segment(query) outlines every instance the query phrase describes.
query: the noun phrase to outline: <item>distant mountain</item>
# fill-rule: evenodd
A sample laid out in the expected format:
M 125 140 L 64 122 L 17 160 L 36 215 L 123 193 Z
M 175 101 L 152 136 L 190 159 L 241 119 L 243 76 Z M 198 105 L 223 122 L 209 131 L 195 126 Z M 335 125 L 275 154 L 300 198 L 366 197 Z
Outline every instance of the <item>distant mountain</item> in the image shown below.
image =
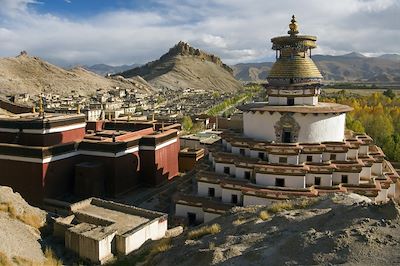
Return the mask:
M 379 58 L 391 60 L 398 61 L 400 61 L 400 54 L 384 54 L 380 56 L 379 57 Z
M 184 89 L 189 88 L 202 89 L 216 91 L 234 91 L 241 88 L 241 83 L 236 80 L 233 75 L 233 71 L 230 67 L 223 63 L 219 57 L 207 53 L 195 48 L 184 42 L 179 42 L 166 53 L 157 60 L 148 63 L 142 66 L 117 74 L 127 78 L 137 75 L 141 76 L 156 88 L 163 88 Z
M 94 64 L 96 65 L 88 66 L 84 66 L 82 67 L 97 74 L 104 76 L 108 74 L 113 74 L 126 71 L 127 70 L 140 66 L 140 64 L 124 65 L 117 66 L 113 66 L 105 64 Z
M 400 83 L 400 65 L 396 58 L 400 57 L 400 55 L 395 54 L 389 55 L 385 55 L 378 57 L 367 57 L 359 53 L 352 53 L 338 56 L 322 55 L 314 55 L 312 58 L 317 65 L 321 73 L 327 81 L 354 82 L 365 82 L 388 83 Z M 237 64 L 232 67 L 236 78 L 243 81 L 256 81 L 265 80 L 273 63 L 271 62 L 266 62 L 262 63 L 257 63 Z
M 44 89 L 48 92 L 56 93 L 62 95 L 71 95 L 72 91 L 85 95 L 95 93 L 97 89 L 109 89 L 116 87 L 131 89 L 137 89 L 143 92 L 151 92 L 156 90 L 145 81 L 139 77 L 134 77 L 127 79 L 121 77 L 107 78 L 98 75 L 85 69 L 78 67 L 68 70 L 66 70 L 51 64 L 36 57 L 29 56 L 26 52 L 22 52 L 19 56 L 11 58 L 0 58 L 0 94 L 5 95 L 24 93 L 28 93 L 35 94 L 39 93 Z

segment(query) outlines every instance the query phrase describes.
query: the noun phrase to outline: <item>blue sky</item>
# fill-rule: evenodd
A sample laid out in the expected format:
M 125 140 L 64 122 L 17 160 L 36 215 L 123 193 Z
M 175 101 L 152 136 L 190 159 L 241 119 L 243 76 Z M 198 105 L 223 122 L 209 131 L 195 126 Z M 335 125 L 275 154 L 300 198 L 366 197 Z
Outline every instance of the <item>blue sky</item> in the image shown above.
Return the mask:
M 333 1 L 321 0 L 153 0 L 146 1 L 128 0 L 0 0 L 0 56 L 14 56 L 24 49 L 30 54 L 60 65 L 107 63 L 112 65 L 142 63 L 157 59 L 171 47 L 181 40 L 189 42 L 193 46 L 218 55 L 228 64 L 234 64 L 240 62 L 259 62 L 272 59 L 274 55 L 271 49 L 270 38 L 286 34 L 291 15 L 296 13 L 300 26 L 300 33 L 316 35 L 318 39 L 318 47 L 314 53 L 337 55 L 355 51 L 368 55 L 377 55 L 385 53 L 399 53 L 400 33 L 400 0 L 343 0 Z

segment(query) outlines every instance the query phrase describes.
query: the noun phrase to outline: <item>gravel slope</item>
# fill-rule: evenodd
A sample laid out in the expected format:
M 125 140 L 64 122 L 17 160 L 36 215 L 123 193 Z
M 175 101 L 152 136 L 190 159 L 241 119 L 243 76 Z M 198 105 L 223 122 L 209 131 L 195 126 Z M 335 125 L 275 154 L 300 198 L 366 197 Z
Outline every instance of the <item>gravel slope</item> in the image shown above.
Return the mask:
M 171 249 L 154 257 L 150 264 L 157 265 L 291 265 L 308 265 L 312 264 L 325 265 L 337 264 L 354 265 L 394 265 L 400 263 L 400 228 L 399 209 L 398 205 L 392 202 L 378 206 L 363 201 L 362 197 L 358 196 L 337 195 L 322 200 L 308 208 L 281 212 L 264 221 L 258 218 L 258 213 L 264 208 L 260 206 L 241 208 L 236 208 L 227 215 L 212 221 L 221 225 L 222 231 L 215 235 L 207 235 L 198 240 L 186 240 L 185 234 L 173 240 Z

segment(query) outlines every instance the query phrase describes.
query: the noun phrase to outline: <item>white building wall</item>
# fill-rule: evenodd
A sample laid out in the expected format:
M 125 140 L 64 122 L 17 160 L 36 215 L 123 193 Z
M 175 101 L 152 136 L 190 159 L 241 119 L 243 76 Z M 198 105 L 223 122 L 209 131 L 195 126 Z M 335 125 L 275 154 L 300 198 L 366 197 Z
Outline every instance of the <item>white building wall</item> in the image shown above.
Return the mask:
M 360 145 L 358 154 L 361 155 L 367 155 L 369 150 L 369 146 L 367 145 Z
M 360 177 L 369 178 L 371 178 L 371 167 L 362 167 L 362 170 L 360 174 Z
M 330 174 L 321 174 L 307 173 L 306 176 L 306 185 L 309 186 L 315 185 L 315 177 L 319 177 L 321 178 L 321 182 L 320 186 L 332 186 L 332 175 Z
M 232 203 L 232 195 L 237 195 L 238 201 L 238 205 L 242 204 L 242 195 L 241 191 L 237 190 L 233 190 L 225 188 L 222 188 L 222 202 L 227 203 Z
M 175 215 L 179 217 L 183 217 L 186 218 L 188 217 L 188 213 L 195 213 L 196 215 L 196 222 L 200 222 L 200 223 L 204 221 L 204 212 L 202 207 L 190 206 L 177 203 L 175 207 Z
M 216 173 L 223 174 L 224 174 L 224 167 L 228 167 L 230 168 L 230 172 L 229 174 L 233 176 L 235 176 L 235 174 L 236 168 L 234 164 L 230 164 L 220 163 L 216 162 L 215 165 L 215 169 Z
M 320 114 L 316 115 L 312 114 L 303 115 L 299 113 L 295 113 L 293 116 L 296 121 L 300 125 L 300 129 L 298 138 L 298 142 L 305 142 L 314 143 L 326 141 L 343 141 L 344 137 L 345 123 L 345 114 L 341 114 L 337 115 L 333 114 Z M 279 112 L 275 112 L 271 114 L 267 112 L 262 113 L 258 112 L 254 113 L 250 112 L 244 112 L 243 117 L 244 135 L 251 138 L 269 141 L 276 141 L 276 136 L 274 126 L 281 116 Z
M 210 188 L 214 188 L 215 190 L 215 197 L 221 197 L 222 195 L 222 190 L 219 184 L 215 184 L 207 183 L 199 181 L 197 183 L 198 195 L 201 196 L 205 197 L 209 197 L 208 194 L 208 189 Z
M 206 223 L 210 221 L 215 219 L 216 218 L 220 217 L 222 215 L 214 213 L 204 212 L 204 223 Z
M 373 163 L 372 167 L 371 168 L 371 172 L 373 175 L 380 176 L 383 174 L 382 167 L 382 163 L 378 162 L 377 163 Z
M 270 163 L 279 163 L 279 158 L 282 157 L 286 157 L 288 162 L 286 163 L 296 165 L 294 164 L 299 164 L 299 156 L 297 155 L 293 155 L 287 156 L 289 155 L 284 155 L 268 154 L 268 159 Z
M 336 153 L 324 152 L 322 155 L 322 160 L 325 161 L 329 161 L 330 159 L 331 154 L 336 154 L 336 159 L 334 160 L 339 161 L 345 161 L 347 158 L 347 153 Z
M 250 156 L 250 149 L 248 148 L 244 148 L 232 146 L 231 154 L 232 153 L 238 155 L 246 156 Z M 244 155 L 240 153 L 241 148 L 242 149 L 244 150 Z
M 243 206 L 255 205 L 259 205 L 268 206 L 275 202 L 279 201 L 278 200 L 274 200 L 265 198 L 248 195 L 244 195 L 243 198 Z
M 350 184 L 359 185 L 360 181 L 360 174 L 358 173 L 337 172 L 336 172 L 335 171 L 332 175 L 332 179 L 333 185 L 335 185 L 340 184 L 342 179 L 342 175 L 347 175 L 348 177 L 348 184 Z
M 378 194 L 376 198 L 375 197 L 375 202 L 378 203 L 383 203 L 388 201 L 388 190 L 386 189 L 381 189 Z
M 300 188 L 304 188 L 306 187 L 305 180 L 305 174 L 304 176 L 300 176 L 282 175 L 272 174 L 256 173 L 256 184 L 268 186 L 275 186 L 275 179 L 277 178 L 281 178 L 285 179 L 285 187 Z
M 246 168 L 242 168 L 236 167 L 235 177 L 237 178 L 244 179 L 245 179 L 245 172 L 250 172 L 250 176 L 252 173 L 252 169 Z
M 250 156 L 251 158 L 255 158 L 260 159 L 259 154 L 259 153 L 263 153 L 264 155 L 264 160 L 268 160 L 268 154 L 266 152 L 255 150 L 250 150 Z
M 102 261 L 112 256 L 112 242 L 115 236 L 115 233 L 114 233 L 110 235 L 99 241 L 98 246 L 98 261 Z M 88 247 L 86 246 L 83 248 L 87 249 Z
M 354 160 L 358 159 L 358 149 L 349 149 L 347 153 L 347 158 L 350 160 Z
M 300 164 L 306 162 L 307 160 L 307 156 L 312 156 L 312 162 L 315 163 L 321 163 L 322 161 L 322 154 L 300 154 L 299 157 L 299 162 Z

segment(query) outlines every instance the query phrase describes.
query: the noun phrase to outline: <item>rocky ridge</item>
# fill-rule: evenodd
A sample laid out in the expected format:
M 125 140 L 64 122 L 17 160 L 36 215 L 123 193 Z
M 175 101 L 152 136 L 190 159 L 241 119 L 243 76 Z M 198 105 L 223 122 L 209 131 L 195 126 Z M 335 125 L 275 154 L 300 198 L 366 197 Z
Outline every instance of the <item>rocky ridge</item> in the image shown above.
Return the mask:
M 232 92 L 242 88 L 241 84 L 233 76 L 233 72 L 231 68 L 222 62 L 221 58 L 192 47 L 188 44 L 181 41 L 169 50 L 166 54 L 162 55 L 159 59 L 148 63 L 144 65 L 115 75 L 119 75 L 128 78 L 137 75 L 141 76 L 151 84 L 157 88 L 184 89 L 188 88 L 201 89 L 214 91 L 225 91 Z

